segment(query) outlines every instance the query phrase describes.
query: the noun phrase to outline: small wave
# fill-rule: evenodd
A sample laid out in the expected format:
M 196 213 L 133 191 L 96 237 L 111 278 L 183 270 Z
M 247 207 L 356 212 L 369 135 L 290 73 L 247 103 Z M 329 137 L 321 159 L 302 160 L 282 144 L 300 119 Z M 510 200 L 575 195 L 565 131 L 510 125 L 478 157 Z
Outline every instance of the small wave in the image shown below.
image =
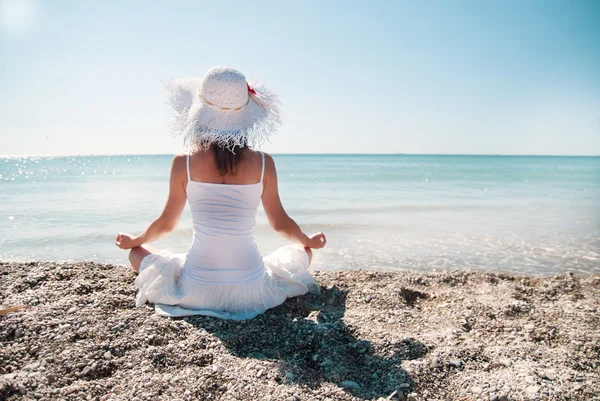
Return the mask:
M 114 243 L 117 232 L 94 232 L 86 233 L 68 232 L 54 233 L 49 235 L 44 231 L 40 230 L 36 235 L 30 234 L 27 241 L 36 246 L 49 246 L 67 243 L 75 243 L 81 246 L 88 246 L 92 244 L 110 244 Z M 307 232 L 342 230 L 371 230 L 377 227 L 373 225 L 361 224 L 352 224 L 342 223 L 338 224 L 318 223 L 312 223 L 310 224 L 302 224 L 301 227 Z M 186 238 L 191 242 L 193 233 L 191 226 L 184 226 L 176 229 L 164 238 Z M 268 223 L 264 223 L 258 222 L 255 227 L 255 233 L 262 234 L 270 232 L 275 233 Z M 9 242 L 18 242 L 18 239 L 7 237 L 0 240 L 0 244 L 10 245 Z M 139 232 L 144 230 L 140 227 Z
M 485 210 L 494 210 L 504 208 L 500 205 L 485 205 L 481 204 L 473 205 L 460 204 L 452 205 L 427 205 L 429 204 L 419 205 L 387 206 L 355 208 L 339 208 L 337 207 L 329 209 L 289 209 L 289 215 L 318 216 L 318 215 L 363 214 L 383 214 L 406 213 L 415 212 L 450 211 Z M 510 206 L 503 206 L 505 208 Z
M 325 231 L 329 230 L 333 231 L 344 230 L 373 230 L 380 226 L 379 225 L 361 224 L 339 223 L 311 223 L 307 224 L 300 224 L 301 228 L 306 232 L 321 231 Z M 192 237 L 192 227 L 181 227 L 173 231 L 169 236 L 176 237 Z M 257 222 L 255 228 L 255 232 L 261 234 L 268 232 L 276 233 L 267 222 Z

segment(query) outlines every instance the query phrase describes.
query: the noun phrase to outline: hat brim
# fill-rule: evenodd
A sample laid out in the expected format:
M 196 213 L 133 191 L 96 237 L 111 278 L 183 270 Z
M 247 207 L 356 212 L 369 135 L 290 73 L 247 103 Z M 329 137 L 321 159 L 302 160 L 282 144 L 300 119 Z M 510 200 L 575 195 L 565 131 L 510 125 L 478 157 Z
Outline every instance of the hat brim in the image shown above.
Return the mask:
M 256 95 L 249 94 L 249 101 L 240 110 L 223 110 L 216 106 L 207 105 L 199 96 L 199 91 L 202 84 L 202 78 L 184 78 L 166 82 L 167 101 L 173 112 L 173 118 L 171 122 L 171 128 L 173 135 L 183 135 L 185 144 L 191 148 L 207 148 L 213 143 L 230 148 L 236 145 L 260 146 L 280 125 L 279 102 L 276 95 L 271 92 L 260 82 L 252 82 L 252 87 L 256 91 Z

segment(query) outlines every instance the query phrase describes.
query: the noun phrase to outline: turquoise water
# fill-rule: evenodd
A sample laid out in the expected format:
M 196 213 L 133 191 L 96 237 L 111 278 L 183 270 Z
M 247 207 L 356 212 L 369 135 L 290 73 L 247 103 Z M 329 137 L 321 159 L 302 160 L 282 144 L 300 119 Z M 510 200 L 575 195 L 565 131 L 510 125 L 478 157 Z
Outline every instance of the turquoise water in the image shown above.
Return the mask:
M 308 232 L 325 231 L 329 242 L 326 248 L 316 253 L 314 264 L 319 269 L 358 269 L 436 271 L 457 268 L 536 274 L 548 274 L 567 271 L 586 274 L 600 271 L 600 157 L 435 156 L 422 155 L 274 155 L 279 174 L 281 198 L 287 211 Z M 0 260 L 89 260 L 126 264 L 126 254 L 112 244 L 118 230 L 138 234 L 161 212 L 167 196 L 171 155 L 126 156 L 24 157 L 0 157 Z M 153 246 L 185 253 L 191 242 L 191 224 L 189 211 L 186 207 L 179 229 Z M 267 253 L 286 243 L 269 229 L 263 210 L 259 210 L 256 239 L 262 252 Z

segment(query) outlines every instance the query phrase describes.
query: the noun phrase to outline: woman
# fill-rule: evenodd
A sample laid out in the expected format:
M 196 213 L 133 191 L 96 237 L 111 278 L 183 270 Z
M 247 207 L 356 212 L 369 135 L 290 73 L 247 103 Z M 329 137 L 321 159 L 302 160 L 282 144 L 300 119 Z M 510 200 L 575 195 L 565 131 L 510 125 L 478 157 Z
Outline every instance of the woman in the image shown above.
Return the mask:
M 311 248 L 322 248 L 327 242 L 322 232 L 308 237 L 286 213 L 280 202 L 275 165 L 271 156 L 251 149 L 247 144 L 260 145 L 280 124 L 277 98 L 261 84 L 250 86 L 241 72 L 227 67 L 214 67 L 202 78 L 171 81 L 167 83 L 168 99 L 175 113 L 173 128 L 175 134 L 182 134 L 191 153 L 175 155 L 171 168 L 169 197 L 162 213 L 140 236 L 118 233 L 115 244 L 123 249 L 130 249 L 129 260 L 138 274 L 134 285 L 139 289 L 135 306 L 141 306 L 147 302 L 155 303 L 156 313 L 165 316 L 205 315 L 237 320 L 248 319 L 284 302 L 286 298 L 319 291 L 318 286 L 308 271 L 312 255 Z M 190 205 L 194 227 L 192 244 L 187 254 L 174 254 L 168 250 L 157 251 L 143 244 L 157 240 L 176 228 L 187 200 Z M 256 213 L 261 200 L 270 224 L 277 232 L 299 244 L 282 247 L 263 259 L 253 239 Z

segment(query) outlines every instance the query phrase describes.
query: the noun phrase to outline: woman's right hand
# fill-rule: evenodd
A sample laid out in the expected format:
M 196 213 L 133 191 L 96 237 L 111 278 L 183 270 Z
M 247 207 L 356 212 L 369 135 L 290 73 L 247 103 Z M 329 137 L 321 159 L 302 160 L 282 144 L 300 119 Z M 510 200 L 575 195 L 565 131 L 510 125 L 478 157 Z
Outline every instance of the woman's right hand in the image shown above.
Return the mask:
M 133 236 L 129 234 L 119 232 L 115 240 L 115 245 L 116 245 L 120 248 L 126 250 L 130 249 L 136 246 L 135 243 L 134 236 Z
M 314 249 L 318 249 L 323 248 L 326 244 L 327 241 L 325 235 L 321 232 L 312 235 L 308 237 L 309 239 L 307 246 Z

